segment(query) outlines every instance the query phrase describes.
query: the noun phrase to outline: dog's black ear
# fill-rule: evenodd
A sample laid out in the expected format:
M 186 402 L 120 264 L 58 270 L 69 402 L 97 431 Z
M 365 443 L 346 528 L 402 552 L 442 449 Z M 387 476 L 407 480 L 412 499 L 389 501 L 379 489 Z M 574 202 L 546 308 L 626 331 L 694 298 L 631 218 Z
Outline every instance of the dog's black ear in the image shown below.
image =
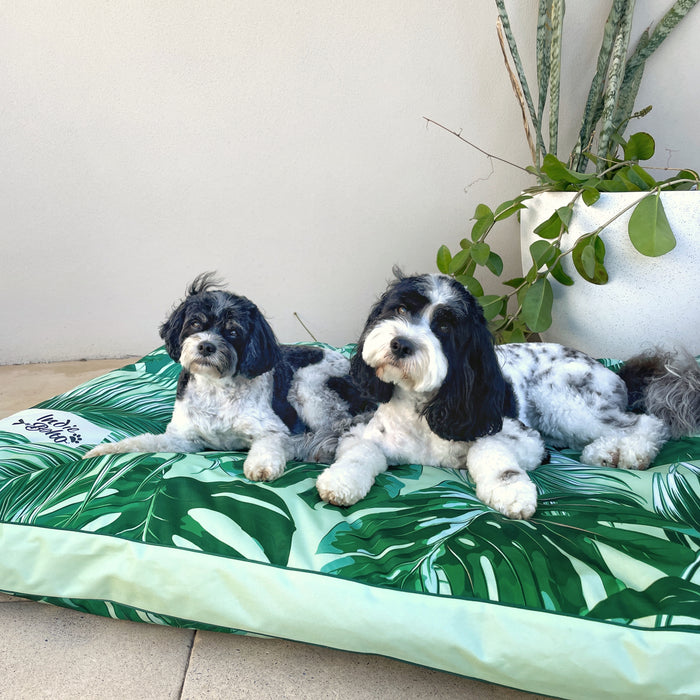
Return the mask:
M 448 357 L 448 373 L 437 395 L 426 407 L 423 412 L 432 431 L 440 437 L 447 440 L 470 441 L 482 436 L 501 431 L 504 417 L 513 417 L 515 408 L 512 389 L 503 377 L 495 351 L 492 337 L 478 303 L 470 298 L 468 320 L 462 323 L 444 348 Z
M 356 351 L 350 362 L 350 376 L 357 388 L 364 397 L 380 403 L 385 403 L 391 400 L 394 390 L 394 385 L 380 380 L 376 375 L 376 370 L 368 365 L 364 360 L 362 356 L 365 339 L 384 310 L 390 290 L 395 283 L 391 283 L 389 287 L 371 309 L 364 328 L 357 345 Z M 398 268 L 394 268 L 394 275 L 401 274 Z
M 185 319 L 186 302 L 183 302 L 172 312 L 170 316 L 160 327 L 160 336 L 164 341 L 166 349 L 169 355 L 175 362 L 179 361 L 182 347 L 180 338 Z
M 387 403 L 392 397 L 394 389 L 394 385 L 380 380 L 376 375 L 376 371 L 366 363 L 362 357 L 363 341 L 361 340 L 358 344 L 356 352 L 352 357 L 350 363 L 350 375 L 356 387 L 363 397 L 381 403 Z
M 245 377 L 253 378 L 271 370 L 274 366 L 282 361 L 282 354 L 277 340 L 271 327 L 260 311 L 251 303 L 251 311 L 250 330 L 244 351 L 241 358 L 240 371 Z

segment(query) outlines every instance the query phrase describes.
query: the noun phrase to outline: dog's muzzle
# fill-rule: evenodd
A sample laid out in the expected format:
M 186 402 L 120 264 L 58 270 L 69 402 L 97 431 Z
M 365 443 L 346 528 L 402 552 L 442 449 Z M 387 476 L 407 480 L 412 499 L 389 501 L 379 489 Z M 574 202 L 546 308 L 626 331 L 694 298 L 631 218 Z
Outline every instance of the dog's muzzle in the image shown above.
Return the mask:
M 237 362 L 236 354 L 231 346 L 220 338 L 214 337 L 209 334 L 198 334 L 185 339 L 180 360 L 181 364 L 192 372 L 202 372 L 207 373 L 214 372 L 221 376 L 235 373 Z

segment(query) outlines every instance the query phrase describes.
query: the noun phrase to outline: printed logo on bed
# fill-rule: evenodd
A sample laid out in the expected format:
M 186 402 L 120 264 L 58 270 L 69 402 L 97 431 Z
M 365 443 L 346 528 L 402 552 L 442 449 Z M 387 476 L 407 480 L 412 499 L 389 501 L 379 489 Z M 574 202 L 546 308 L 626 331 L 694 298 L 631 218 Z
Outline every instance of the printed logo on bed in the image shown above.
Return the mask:
M 98 444 L 112 432 L 96 425 L 77 415 L 64 411 L 48 409 L 28 409 L 0 420 L 0 431 L 12 432 L 23 436 L 33 443 L 51 443 L 78 447 L 83 444 Z

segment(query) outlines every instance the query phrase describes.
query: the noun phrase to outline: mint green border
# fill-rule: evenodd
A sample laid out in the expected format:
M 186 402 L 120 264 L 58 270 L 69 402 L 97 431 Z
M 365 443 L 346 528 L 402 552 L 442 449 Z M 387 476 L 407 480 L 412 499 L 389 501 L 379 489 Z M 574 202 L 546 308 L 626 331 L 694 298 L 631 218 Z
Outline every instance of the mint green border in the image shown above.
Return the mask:
M 622 698 L 700 697 L 700 638 L 696 632 L 639 629 L 503 605 L 381 588 L 326 575 L 215 556 L 200 552 L 138 543 L 92 533 L 64 531 L 25 525 L 0 524 L 0 589 L 20 595 L 113 601 L 161 615 L 344 650 L 376 654 L 524 690 L 569 698 L 613 697 Z

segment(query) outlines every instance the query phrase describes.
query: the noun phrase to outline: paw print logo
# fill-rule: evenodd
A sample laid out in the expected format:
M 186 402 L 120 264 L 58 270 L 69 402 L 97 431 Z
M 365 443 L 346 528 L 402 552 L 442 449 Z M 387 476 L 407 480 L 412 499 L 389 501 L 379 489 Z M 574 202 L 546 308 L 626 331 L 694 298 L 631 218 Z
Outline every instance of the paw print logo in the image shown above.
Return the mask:
M 77 434 L 73 434 L 71 435 L 70 436 L 70 442 L 74 444 L 78 444 L 83 441 L 81 435 Z

